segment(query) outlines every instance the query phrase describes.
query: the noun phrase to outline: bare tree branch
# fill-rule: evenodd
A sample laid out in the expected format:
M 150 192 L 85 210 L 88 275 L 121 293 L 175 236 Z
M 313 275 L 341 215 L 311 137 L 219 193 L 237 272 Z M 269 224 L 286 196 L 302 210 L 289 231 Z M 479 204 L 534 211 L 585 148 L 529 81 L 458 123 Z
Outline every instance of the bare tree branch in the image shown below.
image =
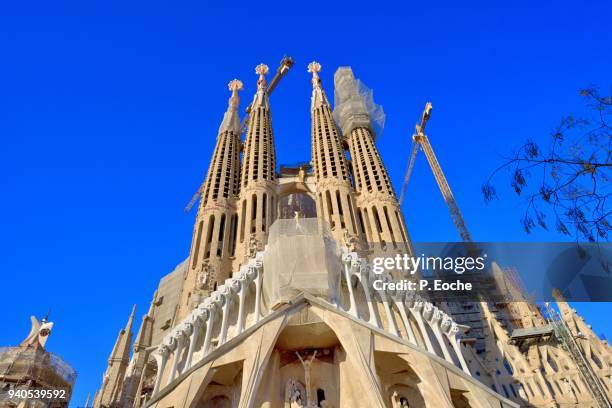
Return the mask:
M 612 212 L 608 199 L 612 193 L 611 173 L 612 169 L 612 129 L 609 124 L 612 113 L 612 97 L 602 96 L 594 86 L 580 90 L 580 94 L 585 100 L 587 106 L 595 112 L 595 121 L 569 116 L 563 118 L 551 134 L 549 146 L 544 150 L 532 140 L 527 140 L 513 155 L 503 158 L 504 162 L 493 171 L 481 188 L 485 203 L 498 199 L 497 192 L 493 182 L 504 169 L 510 172 L 509 185 L 517 195 L 526 198 L 526 209 L 520 221 L 527 234 L 535 228 L 548 229 L 547 215 L 553 215 L 555 227 L 558 232 L 565 235 L 574 235 L 577 240 L 600 241 L 608 241 L 612 230 L 610 219 Z

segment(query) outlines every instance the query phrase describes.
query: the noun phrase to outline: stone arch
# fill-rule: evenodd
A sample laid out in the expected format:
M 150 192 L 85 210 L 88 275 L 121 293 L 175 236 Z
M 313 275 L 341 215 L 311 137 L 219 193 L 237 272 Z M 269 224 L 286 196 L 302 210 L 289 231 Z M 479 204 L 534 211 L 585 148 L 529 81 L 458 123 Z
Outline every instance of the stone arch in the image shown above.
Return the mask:
M 369 290 L 364 286 L 368 284 L 364 282 L 358 275 L 354 274 L 351 277 L 351 284 L 353 288 L 353 292 L 357 309 L 357 314 L 359 318 L 365 321 L 371 321 L 370 311 L 368 305 L 372 302 L 368 302 L 366 294 L 366 290 Z M 372 295 L 370 292 L 370 300 Z
M 384 397 L 391 408 L 424 408 L 427 406 L 436 406 L 431 404 L 433 400 L 437 400 L 438 396 L 429 395 L 432 399 L 429 405 L 425 403 L 427 396 L 425 395 L 426 389 L 422 387 L 425 385 L 420 377 L 409 362 L 395 353 L 378 351 L 374 355 L 376 363 L 377 372 L 384 390 Z

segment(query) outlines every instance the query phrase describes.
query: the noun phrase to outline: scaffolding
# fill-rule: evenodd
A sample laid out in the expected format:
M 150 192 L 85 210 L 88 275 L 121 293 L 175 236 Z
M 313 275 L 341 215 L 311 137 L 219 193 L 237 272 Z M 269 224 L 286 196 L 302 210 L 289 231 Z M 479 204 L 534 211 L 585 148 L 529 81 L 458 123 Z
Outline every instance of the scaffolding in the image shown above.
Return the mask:
M 382 106 L 375 103 L 373 96 L 373 91 L 363 84 L 360 80 L 355 78 L 350 67 L 339 67 L 334 75 L 334 109 L 333 113 L 335 121 L 339 124 L 345 137 L 349 137 L 351 130 L 360 127 L 370 128 L 375 135 L 380 136 L 383 132 L 385 121 L 385 114 Z
M 60 357 L 47 351 L 43 347 L 22 346 L 18 347 L 0 347 L 0 389 L 25 389 L 29 388 L 64 389 L 67 395 L 64 402 L 47 405 L 40 405 L 38 401 L 30 401 L 30 407 L 47 406 L 67 406 L 77 375 L 76 371 Z M 1 393 L 0 398 L 0 406 L 10 406 L 7 393 Z
M 553 309 L 548 301 L 545 305 L 548 320 L 554 331 L 556 337 L 565 351 L 567 351 L 576 364 L 580 374 L 600 408 L 610 408 L 611 404 L 608 398 L 601 382 L 586 359 L 580 347 L 564 319 Z

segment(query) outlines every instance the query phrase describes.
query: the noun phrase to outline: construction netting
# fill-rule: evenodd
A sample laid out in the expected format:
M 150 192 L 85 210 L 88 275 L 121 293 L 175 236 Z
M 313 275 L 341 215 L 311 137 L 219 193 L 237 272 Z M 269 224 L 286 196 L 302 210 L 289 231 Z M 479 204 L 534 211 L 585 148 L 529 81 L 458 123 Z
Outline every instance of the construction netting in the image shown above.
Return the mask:
M 334 117 L 336 121 L 341 127 L 345 135 L 347 128 L 350 128 L 354 121 L 365 122 L 369 121 L 373 131 L 379 136 L 382 135 L 385 122 L 385 114 L 382 106 L 374 103 L 373 91 L 363 84 L 360 80 L 355 78 L 350 67 L 339 67 L 334 75 Z
M 304 292 L 329 299 L 333 298 L 339 286 L 341 269 L 339 249 L 324 221 L 316 218 L 295 218 L 293 219 L 279 219 L 271 226 L 263 261 L 264 269 L 263 277 L 264 281 L 263 294 L 266 305 L 272 309 L 283 303 L 287 302 L 294 296 Z
M 28 383 L 43 386 L 61 388 L 67 388 L 71 390 L 77 376 L 76 371 L 61 358 L 41 348 L 29 347 L 0 347 L 0 382 L 19 384 Z

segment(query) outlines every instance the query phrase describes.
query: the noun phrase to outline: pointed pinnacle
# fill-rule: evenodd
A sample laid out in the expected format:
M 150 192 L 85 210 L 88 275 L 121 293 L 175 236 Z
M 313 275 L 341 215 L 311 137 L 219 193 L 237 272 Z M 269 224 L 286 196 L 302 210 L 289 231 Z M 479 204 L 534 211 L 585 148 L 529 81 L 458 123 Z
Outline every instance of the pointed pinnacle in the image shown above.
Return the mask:
M 134 319 L 136 308 L 136 304 L 134 304 L 130 315 L 128 321 L 126 325 L 126 329 L 130 329 L 131 331 L 131 327 Z
M 240 99 L 237 93 L 243 89 L 243 84 L 240 80 L 236 79 L 232 79 L 228 84 L 228 87 L 232 94 L 229 100 L 229 108 L 232 109 L 237 109 L 240 101 Z
M 308 72 L 312 73 L 312 82 L 314 86 L 320 85 L 320 81 L 318 73 L 321 71 L 321 64 L 315 61 L 312 61 L 312 62 L 308 64 Z
M 236 79 L 232 79 L 228 84 L 228 87 L 231 92 L 232 90 L 232 93 L 235 93 L 242 90 L 243 88 L 243 84 L 240 80 Z
M 269 71 L 269 67 L 261 62 L 255 69 L 255 73 L 259 75 L 259 78 L 257 83 L 258 87 L 258 89 L 264 89 L 266 88 L 267 80 L 266 82 L 265 76 Z

